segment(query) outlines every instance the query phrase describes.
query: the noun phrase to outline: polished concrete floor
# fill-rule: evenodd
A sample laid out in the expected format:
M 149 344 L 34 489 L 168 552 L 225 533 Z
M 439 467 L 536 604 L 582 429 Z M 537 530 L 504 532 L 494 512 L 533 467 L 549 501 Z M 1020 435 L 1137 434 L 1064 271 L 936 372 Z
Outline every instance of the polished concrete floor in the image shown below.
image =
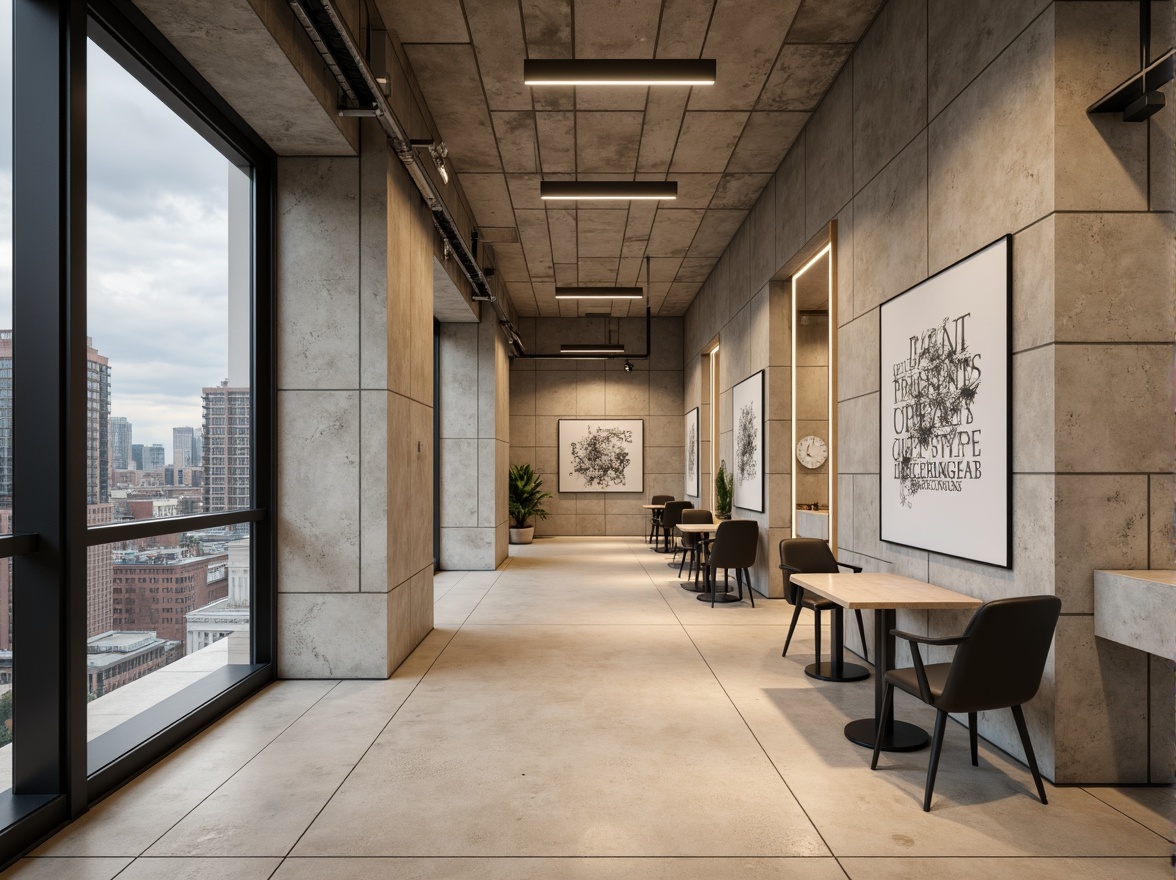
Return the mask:
M 821 684 L 802 675 L 812 651 L 812 622 L 804 621 L 787 659 L 779 656 L 791 608 L 780 601 L 711 608 L 680 588 L 675 573 L 638 539 L 539 539 L 497 572 L 443 573 L 435 578 L 436 629 L 388 681 L 287 681 L 274 685 L 83 817 L 3 876 L 24 878 L 302 880 L 337 878 L 797 878 L 805 880 L 844 878 L 1171 878 L 1172 790 L 1048 787 L 1049 806 L 1038 803 L 1026 768 L 983 743 L 979 769 L 969 766 L 966 730 L 950 724 L 931 814 L 920 811 L 927 752 L 884 756 L 879 772 L 869 772 L 867 752 L 842 738 L 844 721 L 870 713 L 873 683 Z M 899 699 L 901 717 L 927 725 L 932 715 L 912 700 Z

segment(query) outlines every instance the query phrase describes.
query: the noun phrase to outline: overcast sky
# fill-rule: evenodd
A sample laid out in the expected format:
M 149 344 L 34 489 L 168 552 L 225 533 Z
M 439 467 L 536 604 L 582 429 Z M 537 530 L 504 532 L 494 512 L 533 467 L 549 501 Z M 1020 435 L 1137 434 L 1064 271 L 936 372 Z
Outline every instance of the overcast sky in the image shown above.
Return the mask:
M 98 351 L 111 361 L 112 415 L 131 419 L 134 443 L 163 443 L 171 460 L 173 426 L 202 426 L 200 388 L 217 384 L 227 376 L 227 177 L 231 165 L 222 155 L 91 42 L 88 55 L 88 333 Z M 0 117 L 0 326 L 11 328 L 11 65 L 0 64 L 0 90 L 6 103 Z M 0 0 L 0 42 L 7 42 L 6 57 L 11 58 L 11 0 Z

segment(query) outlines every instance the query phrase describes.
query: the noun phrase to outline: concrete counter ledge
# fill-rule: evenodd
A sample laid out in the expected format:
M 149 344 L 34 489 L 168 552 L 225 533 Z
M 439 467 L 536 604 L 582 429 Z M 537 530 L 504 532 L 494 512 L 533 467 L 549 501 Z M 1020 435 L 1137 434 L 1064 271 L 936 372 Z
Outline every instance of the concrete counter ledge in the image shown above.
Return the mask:
M 1095 571 L 1094 594 L 1094 623 L 1096 636 L 1170 659 L 1176 659 L 1176 572 L 1165 570 L 1114 570 Z

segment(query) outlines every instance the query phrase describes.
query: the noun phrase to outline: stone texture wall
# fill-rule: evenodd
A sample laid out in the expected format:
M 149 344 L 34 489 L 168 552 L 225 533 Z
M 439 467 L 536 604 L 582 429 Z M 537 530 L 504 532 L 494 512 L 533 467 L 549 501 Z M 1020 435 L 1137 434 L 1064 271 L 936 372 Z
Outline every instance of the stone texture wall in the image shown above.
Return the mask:
M 448 570 L 493 570 L 505 560 L 508 546 L 509 368 L 506 344 L 492 309 L 484 308 L 481 323 L 445 323 L 441 325 L 440 373 L 442 382 L 440 424 L 441 522 L 441 568 Z
M 733 507 L 732 516 L 756 520 L 761 525 L 756 563 L 751 572 L 752 587 L 765 596 L 782 597 L 783 585 L 778 571 L 778 542 L 791 534 L 791 400 L 790 301 L 787 285 L 764 278 L 755 286 L 749 282 L 749 228 L 746 223 L 727 252 L 722 256 L 685 319 L 685 346 L 691 356 L 685 367 L 684 408 L 702 407 L 702 432 L 709 437 L 709 365 L 703 352 L 718 335 L 719 380 L 718 384 L 719 458 L 731 473 L 734 465 L 732 387 L 760 370 L 764 371 L 765 414 L 765 466 L 767 478 L 763 512 Z M 698 506 L 713 503 L 712 475 L 704 461 L 702 498 L 689 498 Z M 704 325 L 711 329 L 705 335 L 700 331 Z
M 838 221 L 839 557 L 874 570 L 893 571 L 984 598 L 1056 592 L 1064 607 L 1041 693 L 1026 709 L 1042 771 L 1059 782 L 1146 782 L 1172 778 L 1172 664 L 1093 637 L 1092 594 L 1095 568 L 1172 568 L 1172 299 L 1173 110 L 1170 106 L 1144 125 L 1086 116 L 1085 107 L 1138 68 L 1137 4 L 1127 2 L 938 2 L 934 0 L 889 0 L 770 183 L 685 317 L 686 352 L 698 352 L 719 332 L 724 355 L 742 339 L 734 323 L 744 303 L 834 218 Z M 1006 233 L 1014 233 L 1013 399 L 1013 567 L 1005 571 L 878 541 L 879 464 L 878 314 L 882 302 Z M 936 634 L 957 631 L 969 616 L 936 612 L 900 616 L 900 627 Z M 1022 753 L 1008 712 L 984 714 L 980 733 L 1018 757 Z M 1153 47 L 1172 44 L 1172 5 L 1155 2 Z
M 544 479 L 544 488 L 555 496 L 543 505 L 550 515 L 536 524 L 536 535 L 646 535 L 650 515 L 640 506 L 656 493 L 682 498 L 684 494 L 682 320 L 677 318 L 653 319 L 651 359 L 633 361 L 634 371 L 626 372 L 621 361 L 555 360 L 514 359 L 510 375 L 510 463 L 530 463 Z M 558 493 L 557 434 L 559 418 L 640 418 L 644 420 L 644 490 L 639 493 Z M 608 333 L 604 318 L 532 318 L 520 320 L 520 333 L 528 352 L 557 351 L 560 343 L 602 341 Z M 644 319 L 614 319 L 614 327 L 619 320 L 619 337 L 629 351 L 644 350 Z
M 386 678 L 432 628 L 432 227 L 427 209 L 375 123 L 364 121 L 359 158 L 283 158 L 278 163 L 277 210 L 277 343 L 278 573 L 278 674 L 285 678 Z

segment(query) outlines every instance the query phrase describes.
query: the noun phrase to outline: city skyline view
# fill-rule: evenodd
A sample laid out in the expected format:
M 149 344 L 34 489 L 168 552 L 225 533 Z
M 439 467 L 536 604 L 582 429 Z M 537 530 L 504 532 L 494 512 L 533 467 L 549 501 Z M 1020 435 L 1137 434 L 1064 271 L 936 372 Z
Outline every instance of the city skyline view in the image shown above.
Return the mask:
M 172 428 L 202 425 L 201 388 L 219 385 L 228 375 L 228 160 L 94 43 L 90 41 L 87 60 L 89 117 L 88 134 L 88 335 L 111 366 L 111 414 L 131 421 L 134 444 L 163 444 L 172 460 Z M 12 327 L 12 71 L 7 65 L 0 68 L 0 329 Z M 0 50 L 11 45 L 11 0 L 0 0 Z

